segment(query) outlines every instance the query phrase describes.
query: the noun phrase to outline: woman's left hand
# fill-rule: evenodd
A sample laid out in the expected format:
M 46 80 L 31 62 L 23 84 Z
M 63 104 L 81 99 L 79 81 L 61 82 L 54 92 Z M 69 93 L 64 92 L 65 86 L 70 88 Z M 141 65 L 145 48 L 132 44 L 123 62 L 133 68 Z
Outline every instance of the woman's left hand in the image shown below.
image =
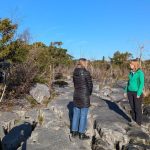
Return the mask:
M 137 96 L 138 100 L 140 97 L 141 96 Z

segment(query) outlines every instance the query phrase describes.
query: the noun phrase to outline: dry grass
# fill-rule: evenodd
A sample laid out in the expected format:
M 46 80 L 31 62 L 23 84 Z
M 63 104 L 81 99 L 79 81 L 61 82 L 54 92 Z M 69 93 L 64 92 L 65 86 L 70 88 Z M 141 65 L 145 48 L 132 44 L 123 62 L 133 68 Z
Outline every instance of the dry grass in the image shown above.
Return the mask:
M 144 105 L 150 105 L 150 93 L 145 97 L 144 98 Z
M 42 125 L 44 122 L 44 116 L 43 111 L 42 113 L 40 109 L 39 112 L 37 119 L 38 119 L 38 123 L 42 126 Z
M 26 95 L 26 99 L 27 99 L 31 106 L 31 108 L 37 107 L 38 105 L 37 101 L 31 96 L 30 95 Z

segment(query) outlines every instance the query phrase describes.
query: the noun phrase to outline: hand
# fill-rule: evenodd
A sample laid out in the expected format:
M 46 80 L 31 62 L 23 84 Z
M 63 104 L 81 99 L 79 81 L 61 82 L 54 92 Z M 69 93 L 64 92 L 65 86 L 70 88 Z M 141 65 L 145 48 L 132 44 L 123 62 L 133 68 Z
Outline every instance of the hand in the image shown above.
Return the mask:
M 124 93 L 124 97 L 127 98 L 127 93 Z

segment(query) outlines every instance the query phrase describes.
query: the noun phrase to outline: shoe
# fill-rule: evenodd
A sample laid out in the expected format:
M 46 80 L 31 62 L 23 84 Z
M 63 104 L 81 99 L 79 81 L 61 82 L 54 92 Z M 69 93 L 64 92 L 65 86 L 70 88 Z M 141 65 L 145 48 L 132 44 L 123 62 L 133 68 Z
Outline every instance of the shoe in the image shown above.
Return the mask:
M 139 127 L 140 125 L 141 127 L 141 123 L 137 123 Z
M 132 121 L 127 124 L 132 127 L 137 127 L 138 126 L 136 122 L 134 121 Z
M 71 133 L 73 138 L 77 137 L 79 135 L 78 131 L 72 131 Z
M 79 133 L 79 139 L 82 140 L 87 140 L 91 138 L 84 133 Z

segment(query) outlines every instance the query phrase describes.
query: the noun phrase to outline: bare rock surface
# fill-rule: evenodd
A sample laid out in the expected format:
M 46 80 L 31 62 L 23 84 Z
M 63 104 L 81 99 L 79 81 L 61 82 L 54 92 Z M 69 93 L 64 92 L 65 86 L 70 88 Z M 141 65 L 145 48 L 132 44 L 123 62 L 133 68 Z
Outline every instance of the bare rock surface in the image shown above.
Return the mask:
M 149 108 L 145 108 L 144 112 L 145 122 L 142 127 L 137 126 L 136 123 L 131 120 L 130 115 L 130 108 L 126 100 L 122 99 L 123 90 L 121 86 L 124 83 L 119 83 L 118 87 L 112 87 L 106 86 L 101 90 L 97 84 L 94 88 L 95 88 L 93 95 L 91 97 L 91 105 L 88 116 L 88 124 L 86 134 L 90 135 L 90 140 L 82 141 L 78 138 L 72 138 L 70 132 L 70 125 L 72 121 L 73 111 L 73 84 L 71 80 L 67 81 L 68 85 L 63 87 L 56 86 L 55 91 L 57 92 L 58 96 L 51 101 L 46 108 L 40 107 L 28 110 L 16 110 L 13 112 L 0 112 L 0 134 L 2 141 L 6 136 L 3 131 L 2 124 L 11 124 L 10 131 L 15 129 L 21 126 L 26 122 L 31 125 L 33 121 L 37 121 L 38 123 L 35 129 L 31 131 L 31 135 L 25 138 L 18 148 L 18 150 L 82 150 L 133 150 L 149 150 L 150 141 L 149 118 Z M 15 140 L 17 141 L 17 135 Z M 8 136 L 10 133 L 8 131 Z M 4 141 L 7 143 L 7 140 Z M 25 137 L 22 133 L 23 137 Z

